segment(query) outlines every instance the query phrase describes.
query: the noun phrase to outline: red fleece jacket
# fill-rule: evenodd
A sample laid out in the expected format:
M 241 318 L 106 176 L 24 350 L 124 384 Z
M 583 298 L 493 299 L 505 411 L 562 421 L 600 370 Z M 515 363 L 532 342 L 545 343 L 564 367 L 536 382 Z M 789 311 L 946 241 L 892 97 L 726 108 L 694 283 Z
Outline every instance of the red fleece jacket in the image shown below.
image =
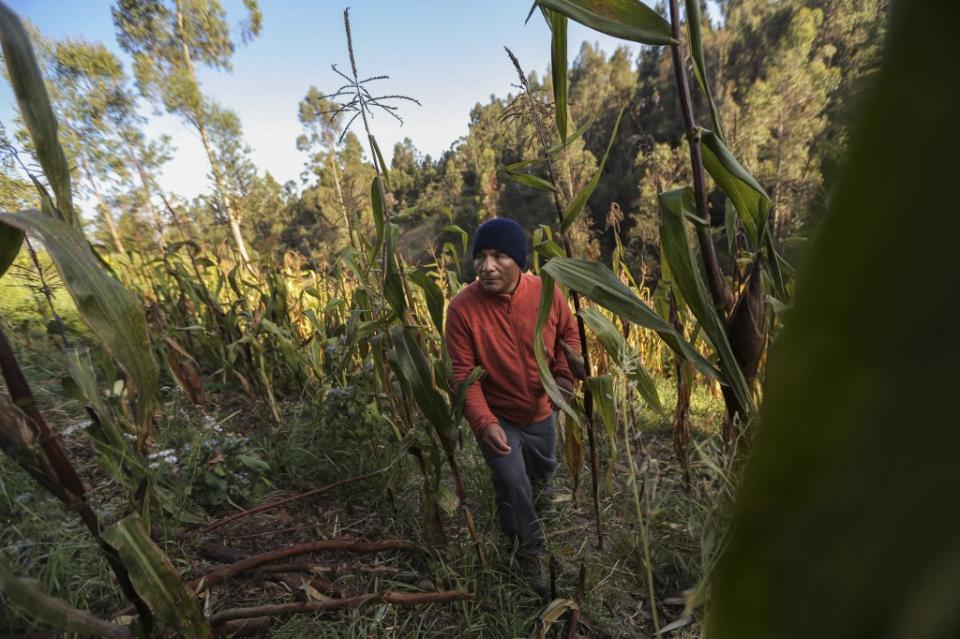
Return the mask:
M 468 376 L 475 366 L 482 366 L 488 374 L 479 382 L 475 382 L 467 390 L 464 414 L 476 435 L 489 425 L 498 422 L 498 417 L 514 425 L 524 425 L 545 419 L 553 412 L 541 383 L 533 349 L 534 328 L 541 295 L 541 281 L 539 277 L 523 273 L 513 294 L 486 294 L 477 280 L 461 290 L 449 304 L 445 332 L 446 344 L 453 368 L 455 389 Z M 580 342 L 576 325 L 566 301 L 558 287 L 555 292 L 549 319 L 544 327 L 543 334 L 546 356 L 555 378 L 567 378 L 571 384 L 575 381 L 560 343 L 564 342 L 576 352 L 580 353 Z

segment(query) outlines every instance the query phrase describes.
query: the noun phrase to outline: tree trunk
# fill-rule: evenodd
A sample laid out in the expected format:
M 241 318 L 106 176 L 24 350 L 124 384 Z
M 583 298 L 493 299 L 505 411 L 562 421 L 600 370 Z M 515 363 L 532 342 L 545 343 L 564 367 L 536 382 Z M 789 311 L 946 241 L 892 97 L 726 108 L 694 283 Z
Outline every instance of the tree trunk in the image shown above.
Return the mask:
M 98 184 L 90 169 L 86 160 L 81 157 L 80 162 L 86 177 L 94 192 L 95 197 L 97 201 L 97 207 L 112 239 L 115 249 L 122 255 L 126 254 L 124 246 L 121 240 L 108 206 L 104 200 Z
M 240 227 L 240 219 L 234 208 L 230 197 L 226 190 L 221 169 L 215 156 L 208 136 L 202 108 L 197 108 L 193 123 L 199 132 L 214 178 L 216 191 L 221 200 L 228 219 L 232 237 L 243 262 L 247 265 L 250 261 Z M 185 63 L 192 82 L 197 86 L 197 80 L 188 45 L 183 34 L 183 16 L 180 1 L 175 2 L 176 12 L 177 28 Z

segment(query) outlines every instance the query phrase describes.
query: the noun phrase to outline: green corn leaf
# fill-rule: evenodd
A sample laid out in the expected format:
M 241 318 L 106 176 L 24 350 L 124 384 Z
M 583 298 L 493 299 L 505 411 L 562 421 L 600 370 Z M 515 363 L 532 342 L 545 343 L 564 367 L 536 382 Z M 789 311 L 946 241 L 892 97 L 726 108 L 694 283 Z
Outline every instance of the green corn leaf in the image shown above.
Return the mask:
M 0 2 L 0 41 L 11 85 L 16 96 L 20 112 L 30 134 L 37 157 L 56 198 L 56 206 L 60 219 L 79 230 L 82 224 L 73 206 L 70 183 L 70 168 L 58 139 L 57 124 L 37 61 L 28 37 L 18 17 L 4 4 Z
M 427 306 L 431 319 L 439 334 L 443 335 L 444 301 L 444 296 L 442 291 L 438 284 L 425 272 L 418 270 L 413 270 L 407 274 L 407 278 L 423 290 Z
M 456 390 L 452 406 L 454 427 L 458 427 L 462 419 L 464 407 L 465 407 L 466 393 L 470 385 L 480 380 L 486 375 L 486 370 L 482 367 L 476 365 L 461 383 Z
M 960 358 L 960 305 L 948 302 L 960 288 L 957 248 L 960 224 L 955 208 L 944 203 L 944 188 L 956 181 L 955 148 L 937 141 L 960 141 L 960 83 L 955 80 L 957 2 L 891 2 L 882 63 L 859 102 L 844 168 L 797 275 L 795 304 L 769 356 L 762 426 L 753 442 L 726 549 L 712 579 L 708 636 L 715 639 L 883 637 L 887 639 L 945 639 L 958 636 L 957 584 L 960 573 L 960 512 L 953 506 L 960 481 L 957 459 L 960 437 L 954 405 L 957 363 Z M 892 292 L 904 292 L 910 298 L 890 305 Z
M 786 289 L 786 284 L 784 279 L 782 265 L 786 264 L 787 268 L 792 272 L 792 269 L 779 254 L 774 244 L 772 234 L 768 232 L 764 234 L 764 251 L 762 255 L 765 267 L 764 274 L 768 276 L 774 292 L 779 300 L 784 303 L 789 303 L 789 296 Z
M 597 31 L 616 37 L 650 45 L 666 45 L 675 44 L 670 24 L 656 11 L 636 0 L 537 0 L 540 6 L 558 11 L 573 20 Z
M 721 380 L 721 375 L 712 364 L 696 351 L 694 347 L 680 336 L 675 329 L 642 301 L 628 288 L 604 265 L 598 262 L 562 257 L 554 257 L 542 267 L 541 276 L 545 273 L 569 288 L 576 290 L 623 319 L 656 332 L 673 351 L 693 365 L 702 374 L 712 379 Z
M 458 225 L 451 224 L 443 227 L 442 231 L 449 233 L 456 233 L 460 238 L 462 249 L 462 256 L 466 256 L 469 249 L 469 235 L 463 228 Z
M 542 384 L 547 394 L 556 406 L 569 416 L 575 423 L 580 424 L 579 414 L 567 403 L 550 369 L 543 340 L 543 328 L 549 318 L 556 286 L 552 277 L 545 272 L 541 272 L 541 283 L 542 287 L 540 304 L 535 325 L 534 338 L 534 354 Z
M 693 253 L 689 245 L 684 224 L 684 210 L 691 212 L 695 210 L 692 188 L 685 187 L 664 193 L 659 196 L 662 211 L 661 220 L 661 236 L 664 252 L 663 256 L 669 264 L 673 284 L 680 292 L 719 356 L 724 383 L 731 387 L 740 405 L 749 414 L 740 416 L 745 420 L 755 412 L 752 394 L 734 355 L 726 335 L 725 326 L 711 300 L 698 270 Z
M 563 140 L 552 146 L 547 151 L 547 155 L 551 155 L 557 153 L 580 139 L 592 126 L 601 112 L 597 111 L 581 126 Z M 531 162 L 542 162 L 542 158 Z
M 612 442 L 617 430 L 616 403 L 613 385 L 613 377 L 609 375 L 601 375 L 588 378 L 588 382 L 593 396 L 594 405 L 609 438 Z
M 564 251 L 553 239 L 546 239 L 534 245 L 534 251 L 539 255 L 548 258 L 566 255 Z
M 749 239 L 755 249 L 761 246 L 760 235 L 765 227 L 771 204 L 770 198 L 759 184 L 739 163 L 717 134 L 711 131 L 701 130 L 700 146 L 703 153 L 704 166 L 718 185 L 733 203 L 740 219 L 743 223 Z
M 380 168 L 386 190 L 392 190 L 387 166 L 379 146 L 376 141 L 374 136 L 369 134 L 369 140 L 375 154 L 377 163 L 378 163 Z
M 621 120 L 626 108 L 625 104 L 620 110 L 616 119 L 605 151 L 597 170 L 591 179 L 581 190 L 577 195 L 564 214 L 561 230 L 566 231 L 584 208 L 588 199 L 593 193 L 598 185 L 608 157 L 618 133 Z
M 127 381 L 136 395 L 137 417 L 142 437 L 148 432 L 156 400 L 158 370 L 149 339 L 144 314 L 138 298 L 104 270 L 89 244 L 80 232 L 63 222 L 34 210 L 0 214 L 0 221 L 23 231 L 32 231 L 40 235 L 51 257 L 57 266 L 65 286 L 73 298 L 79 313 L 105 348 L 127 375 Z
M 82 636 L 92 636 L 110 639 L 132 639 L 132 633 L 125 627 L 102 620 L 84 611 L 75 608 L 65 601 L 51 596 L 45 593 L 37 580 L 17 577 L 13 572 L 9 563 L 4 555 L 0 554 L 0 589 L 8 602 L 25 613 L 31 619 L 66 632 L 75 633 Z
M 386 242 L 384 248 L 384 258 L 385 268 L 383 284 L 383 295 L 399 316 L 406 309 L 406 299 L 396 250 L 399 230 L 396 224 L 390 223 L 385 230 Z
M 379 176 L 375 176 L 372 181 L 371 186 L 371 202 L 372 210 L 376 231 L 376 239 L 373 245 L 374 253 L 378 250 L 382 244 L 384 237 L 384 227 L 386 216 L 386 208 L 384 198 L 384 189 Z
M 16 258 L 23 243 L 24 237 L 24 233 L 20 230 L 14 227 L 0 223 L 0 279 L 5 274 Z
M 700 8 L 700 0 L 685 0 L 686 16 L 691 52 L 694 64 L 694 74 L 702 90 L 706 96 L 715 132 L 721 140 L 725 139 L 718 110 L 711 91 L 706 73 L 706 66 L 703 45 L 701 27 L 702 18 Z
M 523 164 L 519 163 L 513 165 L 509 165 L 505 167 L 508 177 L 515 182 L 546 192 L 553 192 L 557 190 L 550 182 L 540 177 L 518 171 L 516 167 Z M 536 161 L 530 161 L 529 163 Z
M 408 328 L 394 324 L 389 330 L 394 349 L 395 363 L 403 379 L 409 386 L 414 398 L 424 415 L 436 431 L 445 447 L 456 444 L 456 430 L 449 407 L 443 395 L 435 386 L 429 361 Z
M 102 539 L 116 550 L 128 572 L 132 583 L 141 599 L 149 606 L 157 622 L 165 631 L 174 633 L 178 637 L 204 639 L 211 636 L 210 629 L 202 614 L 196 599 L 187 589 L 168 557 L 151 539 L 138 515 L 134 514 L 128 516 L 103 531 Z
M 568 86 L 567 79 L 568 60 L 567 41 L 567 18 L 563 14 L 547 9 L 543 9 L 552 34 L 551 43 L 551 67 L 555 108 L 555 119 L 560 138 L 561 144 L 566 141 L 568 116 L 567 93 Z
M 623 336 L 613 323 L 596 308 L 583 308 L 579 314 L 597 337 L 604 349 L 617 364 L 626 371 L 630 380 L 636 383 L 638 391 L 644 399 L 660 413 L 664 410 L 654 380 L 644 368 L 637 352 L 627 344 Z

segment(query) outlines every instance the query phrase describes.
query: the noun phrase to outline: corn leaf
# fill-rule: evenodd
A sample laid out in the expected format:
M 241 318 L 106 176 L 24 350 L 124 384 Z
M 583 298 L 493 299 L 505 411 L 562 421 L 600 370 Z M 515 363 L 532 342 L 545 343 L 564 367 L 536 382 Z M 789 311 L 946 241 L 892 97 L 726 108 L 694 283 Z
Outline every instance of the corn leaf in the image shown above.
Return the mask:
M 469 235 L 460 225 L 451 224 L 443 227 L 443 231 L 449 233 L 456 233 L 460 238 L 462 249 L 462 255 L 466 256 L 469 249 Z
M 755 249 L 761 246 L 761 233 L 766 225 L 771 203 L 770 198 L 759 184 L 739 163 L 717 134 L 702 129 L 700 146 L 703 153 L 704 166 L 718 185 L 733 203 L 744 226 L 748 237 Z
M 587 380 L 591 390 L 595 407 L 605 428 L 608 437 L 611 442 L 617 432 L 616 406 L 613 385 L 613 377 L 609 375 L 590 376 Z
M 598 262 L 562 257 L 554 257 L 542 267 L 541 276 L 545 273 L 567 287 L 576 290 L 623 319 L 656 332 L 673 351 L 692 364 L 699 372 L 712 379 L 721 380 L 721 375 L 712 364 L 696 351 L 694 347 L 680 336 L 675 329 L 642 301 L 605 266 Z
M 544 10 L 552 35 L 551 42 L 551 70 L 552 74 L 556 124 L 562 145 L 566 140 L 567 134 L 568 114 L 567 93 L 568 86 L 567 79 L 568 60 L 567 41 L 567 17 L 560 13 L 548 9 Z
M 689 245 L 684 224 L 684 211 L 693 212 L 695 208 L 692 189 L 685 187 L 664 193 L 659 196 L 662 211 L 661 220 L 661 236 L 664 252 L 663 256 L 669 265 L 674 287 L 678 289 L 718 354 L 724 383 L 731 387 L 740 405 L 749 414 L 740 416 L 745 420 L 755 412 L 752 394 L 734 355 L 725 331 L 724 324 L 711 301 L 696 264 L 693 253 Z
M 456 444 L 456 429 L 451 417 L 451 412 L 443 394 L 439 392 L 434 383 L 431 367 L 425 354 L 407 328 L 399 325 L 394 325 L 389 329 L 394 350 L 392 359 L 403 379 L 408 385 L 418 406 L 437 433 L 445 447 Z
M 667 45 L 675 43 L 673 39 L 670 24 L 656 11 L 636 0 L 538 0 L 539 5 L 559 12 L 579 23 L 598 31 L 612 36 L 650 45 Z
M 407 274 L 407 278 L 419 287 L 423 291 L 429 314 L 434 325 L 437 328 L 438 334 L 443 335 L 444 303 L 444 296 L 442 291 L 438 284 L 425 272 L 418 270 L 413 270 Z
M 13 572 L 9 563 L 4 555 L 0 554 L 0 590 L 8 602 L 25 613 L 31 619 L 67 632 L 110 639 L 131 639 L 132 635 L 127 628 L 100 619 L 84 611 L 75 608 L 65 601 L 48 595 L 36 580 L 17 577 Z
M 525 163 L 518 163 L 504 167 L 507 174 L 510 179 L 518 183 L 546 192 L 554 192 L 556 189 L 553 184 L 543 178 L 522 172 L 518 170 Z M 532 160 L 525 164 L 530 164 L 539 160 Z
M 617 364 L 620 368 L 624 370 L 630 380 L 636 383 L 638 391 L 644 399 L 659 412 L 664 411 L 654 380 L 644 368 L 638 352 L 629 346 L 623 336 L 613 323 L 597 309 L 591 308 L 582 308 L 579 314 L 597 337 L 604 349 Z
M 400 269 L 397 261 L 398 257 L 396 249 L 399 231 L 397 225 L 390 223 L 385 229 L 384 264 L 383 295 L 399 316 L 406 309 L 406 299 Z
M 795 304 L 769 358 L 762 427 L 752 445 L 728 543 L 712 583 L 708 635 L 713 639 L 884 637 L 888 639 L 948 638 L 958 636 L 957 584 L 960 573 L 960 512 L 953 506 L 960 481 L 960 433 L 952 400 L 956 394 L 956 363 L 960 357 L 960 304 L 944 302 L 960 289 L 957 249 L 960 221 L 954 208 L 944 204 L 942 186 L 956 182 L 955 149 L 931 141 L 960 140 L 960 85 L 955 78 L 956 27 L 960 6 L 954 2 L 891 2 L 883 60 L 860 104 L 844 169 L 797 276 Z M 891 291 L 908 291 L 909 299 L 890 308 Z
M 102 534 L 103 540 L 116 550 L 127 570 L 131 581 L 139 596 L 150 608 L 157 623 L 166 631 L 175 633 L 177 637 L 204 639 L 211 636 L 210 629 L 202 614 L 196 599 L 187 589 L 168 557 L 151 539 L 138 515 L 132 514 L 105 529 Z
M 534 353 L 541 381 L 547 394 L 556 406 L 569 416 L 576 423 L 580 423 L 579 415 L 567 402 L 550 369 L 543 341 L 543 328 L 549 318 L 556 286 L 554 280 L 549 274 L 541 272 L 541 299 L 534 330 Z
M 566 231 L 576 218 L 583 210 L 589 197 L 593 194 L 598 184 L 614 142 L 617 136 L 622 117 L 626 108 L 625 104 L 620 110 L 616 119 L 605 151 L 597 170 L 589 182 L 582 188 L 568 208 L 564 215 L 561 227 L 561 231 Z
M 462 418 L 465 405 L 466 393 L 470 385 L 482 379 L 486 374 L 485 368 L 476 365 L 461 383 L 456 390 L 452 406 L 453 419 L 452 421 L 455 428 L 459 426 Z
M 374 255 L 378 251 L 384 240 L 384 227 L 386 215 L 386 210 L 384 198 L 384 189 L 379 176 L 375 176 L 372 181 L 371 186 L 371 203 L 376 232 L 376 238 L 373 244 L 373 251 Z
M 40 235 L 51 257 L 57 266 L 65 286 L 73 298 L 79 313 L 102 344 L 126 374 L 128 383 L 136 396 L 137 417 L 142 435 L 148 431 L 155 405 L 158 380 L 158 369 L 149 340 L 144 314 L 138 298 L 104 270 L 87 241 L 78 230 L 55 218 L 31 210 L 14 213 L 0 213 L 0 222 Z
M 702 18 L 700 8 L 700 0 L 685 0 L 686 16 L 691 52 L 694 65 L 694 74 L 707 99 L 710 113 L 715 132 L 721 140 L 725 139 L 718 110 L 711 91 L 706 73 L 706 67 L 701 30 L 702 24 Z
M 21 230 L 5 224 L 0 224 L 0 279 L 5 274 L 16 258 L 24 239 L 24 234 Z
M 369 140 L 374 152 L 377 163 L 378 164 L 383 178 L 383 182 L 386 190 L 391 190 L 391 185 L 387 166 L 379 146 L 376 141 L 374 136 L 369 134 Z
M 31 137 L 38 160 L 55 195 L 57 212 L 60 219 L 79 231 L 81 222 L 73 206 L 70 183 L 70 168 L 58 139 L 58 127 L 37 61 L 28 37 L 18 17 L 4 4 L 0 2 L 0 40 L 10 82 L 16 96 L 21 115 Z

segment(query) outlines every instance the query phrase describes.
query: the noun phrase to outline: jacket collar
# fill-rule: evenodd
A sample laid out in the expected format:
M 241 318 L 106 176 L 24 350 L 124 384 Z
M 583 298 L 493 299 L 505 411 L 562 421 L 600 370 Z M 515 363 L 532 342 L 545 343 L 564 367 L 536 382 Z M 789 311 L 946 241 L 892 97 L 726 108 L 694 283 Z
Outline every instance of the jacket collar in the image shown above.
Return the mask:
M 480 285 L 478 281 L 478 289 L 480 294 L 486 298 L 490 299 L 494 299 L 504 303 L 509 303 L 518 298 L 518 296 L 522 295 L 528 285 L 527 281 L 529 276 L 525 273 L 521 271 L 519 275 L 519 279 L 517 285 L 511 293 L 507 293 L 487 294 Z

